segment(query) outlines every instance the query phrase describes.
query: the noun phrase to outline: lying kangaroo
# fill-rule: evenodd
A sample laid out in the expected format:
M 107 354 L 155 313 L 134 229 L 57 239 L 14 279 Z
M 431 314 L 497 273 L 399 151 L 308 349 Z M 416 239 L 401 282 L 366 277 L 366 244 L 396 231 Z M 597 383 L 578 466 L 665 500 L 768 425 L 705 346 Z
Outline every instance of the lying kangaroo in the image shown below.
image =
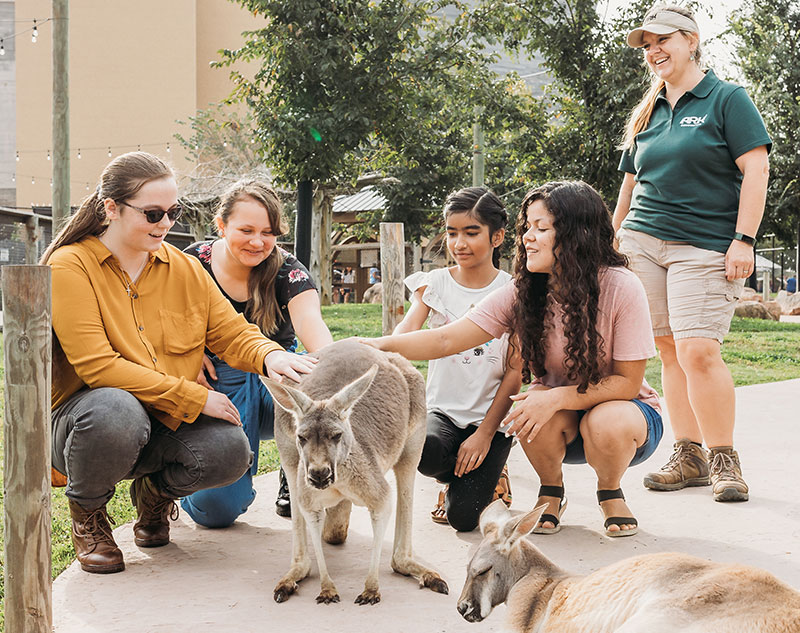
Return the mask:
M 680 553 L 649 554 L 626 559 L 603 568 L 585 577 L 570 576 L 555 565 L 524 537 L 534 528 L 547 506 L 543 505 L 524 515 L 513 516 L 501 501 L 494 501 L 481 515 L 480 525 L 484 538 L 468 566 L 467 577 L 457 608 L 464 618 L 472 622 L 484 620 L 498 603 L 508 602 L 506 630 L 521 633 L 751 633 L 797 633 L 800 629 L 800 594 L 767 572 L 753 567 L 716 563 Z
M 354 601 L 359 604 L 376 604 L 380 599 L 378 573 L 383 537 L 391 512 L 391 490 L 384 476 L 390 468 L 394 470 L 397 487 L 397 505 L 392 567 L 398 573 L 415 577 L 422 585 L 440 593 L 448 593 L 447 583 L 434 571 L 413 560 L 411 538 L 414 477 L 425 439 L 425 388 L 422 376 L 402 356 L 382 352 L 355 341 L 341 341 L 326 347 L 317 354 L 320 360 L 313 372 L 302 378 L 297 389 L 263 378 L 275 401 L 283 411 L 276 409 L 275 437 L 289 486 L 292 512 L 293 552 L 291 568 L 274 589 L 274 601 L 283 602 L 297 589 L 297 583 L 310 573 L 310 561 L 306 538 L 306 521 L 309 527 L 321 578 L 321 589 L 317 603 L 339 602 L 339 596 L 325 564 L 321 542 L 340 543 L 346 539 L 352 503 L 366 506 L 370 512 L 373 530 L 372 556 L 364 590 Z

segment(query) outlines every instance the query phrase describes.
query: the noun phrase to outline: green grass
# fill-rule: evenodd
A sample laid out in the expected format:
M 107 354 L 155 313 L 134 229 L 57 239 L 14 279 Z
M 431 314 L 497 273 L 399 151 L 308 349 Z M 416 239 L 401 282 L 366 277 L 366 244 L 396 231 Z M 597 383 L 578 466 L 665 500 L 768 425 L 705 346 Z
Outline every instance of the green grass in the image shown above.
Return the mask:
M 731 371 L 737 386 L 776 381 L 800 377 L 800 325 L 748 319 L 734 318 L 731 330 L 723 346 L 723 356 Z M 336 340 L 352 336 L 380 336 L 382 327 L 381 305 L 372 304 L 339 304 L 323 308 L 323 316 Z M 74 553 L 70 540 L 70 523 L 68 507 L 63 488 L 53 489 L 52 502 L 52 570 L 54 578 L 73 561 Z M 135 517 L 127 494 L 129 482 L 121 482 L 114 497 L 107 508 L 118 525 L 132 521 Z M 261 442 L 258 474 L 277 470 L 279 458 L 274 442 Z M 652 358 L 648 363 L 646 376 L 649 383 L 661 392 L 660 360 Z M 4 595 L 3 570 L 0 566 L 0 602 Z M 427 362 L 414 363 L 424 374 L 427 369 Z M 4 612 L 0 610 L 0 633 L 4 630 Z M 0 447 L 3 440 L 3 428 L 0 424 Z M 0 486 L 0 509 L 2 505 L 3 490 Z M 0 337 L 0 359 L 2 359 L 2 337 Z M 0 523 L 0 545 L 2 545 L 2 523 Z M 3 377 L 3 368 L 0 362 L 0 381 Z M 0 462 L 0 482 L 4 465 Z M 0 388 L 0 405 L 4 394 Z

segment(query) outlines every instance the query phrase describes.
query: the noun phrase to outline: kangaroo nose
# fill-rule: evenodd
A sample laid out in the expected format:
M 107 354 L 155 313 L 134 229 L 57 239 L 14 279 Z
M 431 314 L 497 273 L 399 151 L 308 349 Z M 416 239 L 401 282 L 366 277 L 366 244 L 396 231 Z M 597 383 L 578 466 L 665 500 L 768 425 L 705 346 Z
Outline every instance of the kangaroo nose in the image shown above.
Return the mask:
M 458 603 L 457 608 L 458 612 L 463 616 L 470 609 L 470 605 L 468 601 L 462 601 Z
M 332 473 L 330 467 L 324 467 L 320 468 L 313 468 L 309 469 L 308 474 L 309 481 L 314 487 L 322 489 L 331 483 L 332 477 L 331 478 Z

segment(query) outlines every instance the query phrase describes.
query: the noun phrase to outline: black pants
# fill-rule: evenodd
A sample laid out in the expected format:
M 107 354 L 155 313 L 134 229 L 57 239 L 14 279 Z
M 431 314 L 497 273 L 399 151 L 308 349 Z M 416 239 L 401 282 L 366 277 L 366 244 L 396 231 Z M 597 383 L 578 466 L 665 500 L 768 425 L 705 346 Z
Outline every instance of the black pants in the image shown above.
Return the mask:
M 477 426 L 471 425 L 464 429 L 457 426 L 445 415 L 436 411 L 429 411 L 427 418 L 427 435 L 418 470 L 423 474 L 449 484 L 445 507 L 449 524 L 459 531 L 471 531 L 478 525 L 480 514 L 491 501 L 499 477 L 508 457 L 514 439 L 501 433 L 495 433 L 488 453 L 479 467 L 459 477 L 455 476 L 454 472 L 460 445 L 477 430 Z

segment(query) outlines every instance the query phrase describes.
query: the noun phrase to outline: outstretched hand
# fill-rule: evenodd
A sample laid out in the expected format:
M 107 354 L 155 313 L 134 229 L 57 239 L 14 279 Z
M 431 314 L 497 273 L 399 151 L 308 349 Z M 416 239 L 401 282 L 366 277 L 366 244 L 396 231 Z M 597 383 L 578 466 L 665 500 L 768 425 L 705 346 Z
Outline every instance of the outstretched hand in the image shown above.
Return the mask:
M 276 350 L 267 354 L 264 363 L 267 376 L 279 382 L 285 377 L 299 383 L 301 375 L 310 373 L 319 359 L 306 355 L 300 355 L 289 352 Z

